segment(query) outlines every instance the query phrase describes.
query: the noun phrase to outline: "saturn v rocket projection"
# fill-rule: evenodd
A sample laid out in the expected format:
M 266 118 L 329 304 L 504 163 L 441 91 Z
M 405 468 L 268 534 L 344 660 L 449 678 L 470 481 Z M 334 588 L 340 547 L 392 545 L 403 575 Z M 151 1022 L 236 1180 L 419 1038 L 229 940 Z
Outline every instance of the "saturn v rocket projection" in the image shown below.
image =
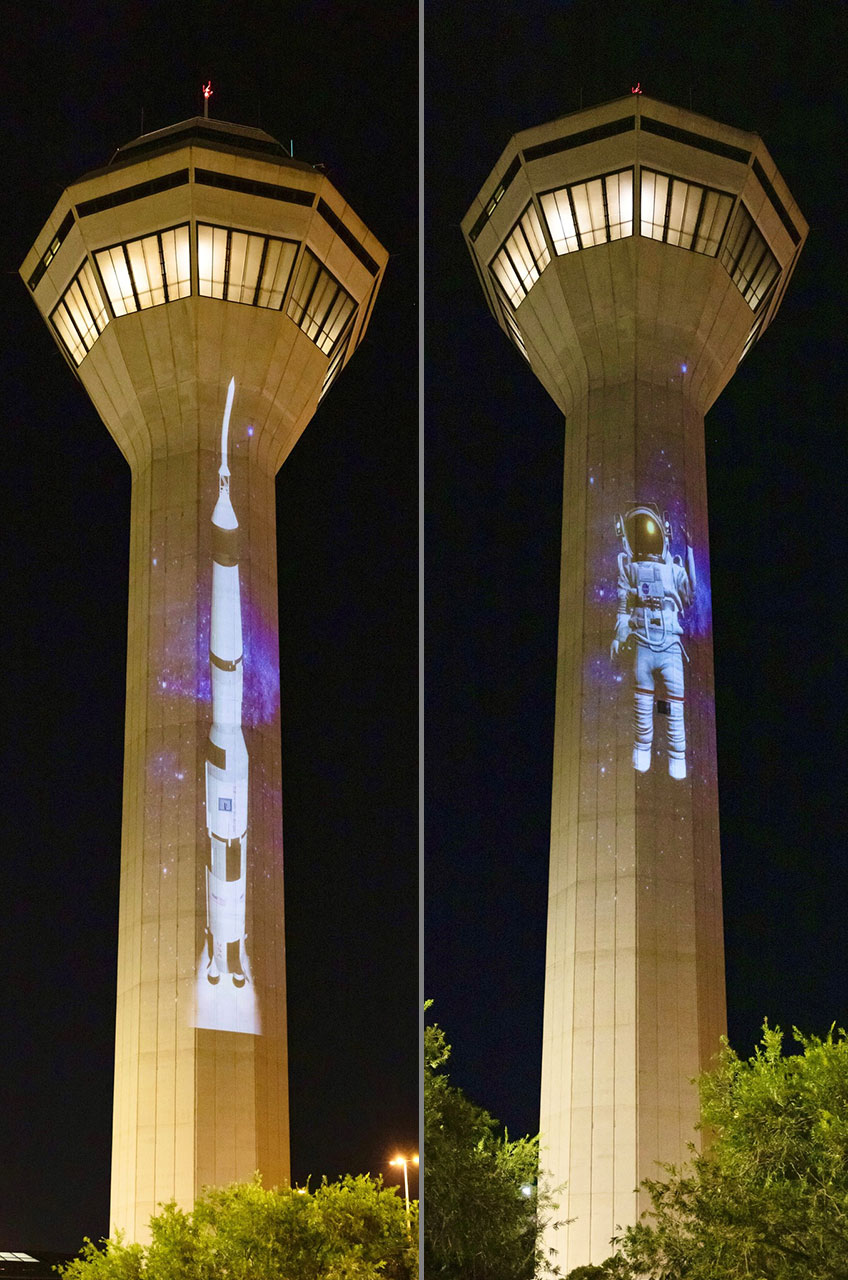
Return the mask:
M 242 728 L 243 677 L 243 647 L 238 555 L 239 528 L 230 494 L 230 471 L 228 465 L 228 433 L 236 382 L 230 379 L 221 432 L 221 459 L 218 474 L 218 497 L 212 516 L 212 578 L 209 652 L 212 716 L 205 766 L 206 825 L 210 846 L 205 879 L 206 901 L 206 936 L 198 980 L 196 1025 L 260 1033 L 259 1014 L 251 991 L 238 1009 L 229 986 L 239 993 L 252 981 L 245 945 L 249 761 Z

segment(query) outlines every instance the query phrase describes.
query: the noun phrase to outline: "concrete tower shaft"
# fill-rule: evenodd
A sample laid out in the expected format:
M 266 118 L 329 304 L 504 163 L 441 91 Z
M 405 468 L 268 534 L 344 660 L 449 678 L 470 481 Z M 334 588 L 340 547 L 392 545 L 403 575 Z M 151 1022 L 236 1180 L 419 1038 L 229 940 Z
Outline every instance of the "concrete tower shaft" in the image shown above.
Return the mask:
M 133 471 L 111 1224 L 142 1240 L 157 1204 L 172 1199 L 189 1208 L 202 1186 L 246 1178 L 259 1168 L 268 1186 L 289 1180 L 276 550 L 275 474 L 363 335 L 388 255 L 323 174 L 295 160 L 267 133 L 196 118 L 139 139 L 118 151 L 111 164 L 65 190 L 20 271 L 65 358 L 81 382 Z M 214 688 L 230 719 L 226 741 L 212 732 Z M 221 429 L 232 381 L 228 430 Z
M 705 457 L 703 416 L 775 314 L 808 229 L 760 139 L 641 96 L 632 96 L 515 135 L 462 224 L 489 305 L 496 319 L 566 416 L 562 551 L 541 1108 L 542 1162 L 554 1184 L 568 1183 L 559 1214 L 575 1222 L 551 1241 L 564 1270 L 608 1257 L 614 1228 L 635 1220 L 642 1205 L 634 1189 L 663 1162 L 681 1162 L 697 1136 L 698 1096 L 690 1080 L 708 1066 L 726 1026 Z

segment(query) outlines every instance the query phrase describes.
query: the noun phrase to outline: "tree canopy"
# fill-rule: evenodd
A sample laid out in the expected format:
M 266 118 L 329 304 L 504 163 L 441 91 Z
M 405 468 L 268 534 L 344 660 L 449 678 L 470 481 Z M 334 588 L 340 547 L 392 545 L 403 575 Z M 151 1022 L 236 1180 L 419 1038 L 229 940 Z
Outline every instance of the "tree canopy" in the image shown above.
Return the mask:
M 417 1204 L 413 1202 L 411 1228 L 407 1233 L 404 1200 L 396 1191 L 367 1176 L 347 1176 L 337 1182 L 324 1182 L 315 1191 L 287 1188 L 265 1190 L 257 1176 L 252 1182 L 205 1190 L 190 1213 L 168 1204 L 151 1221 L 152 1239 L 150 1245 L 126 1244 L 120 1239 L 104 1241 L 100 1248 L 87 1240 L 79 1257 L 61 1271 L 66 1280 L 418 1280 Z
M 617 1241 L 617 1254 L 593 1274 L 661 1280 L 842 1280 L 848 1275 L 848 1038 L 842 1030 L 823 1039 L 794 1034 L 802 1052 L 784 1055 L 782 1033 L 765 1025 L 760 1045 L 751 1059 L 742 1061 L 726 1043 L 716 1069 L 701 1079 L 702 1124 L 713 1137 L 706 1151 L 681 1170 L 668 1167 L 666 1179 L 646 1182 L 653 1208 Z
M 425 1028 L 424 1111 L 425 1195 L 424 1234 L 424 1274 L 428 1280 L 532 1280 L 535 1275 L 551 1274 L 542 1258 L 540 1236 L 543 1219 L 551 1206 L 537 1201 L 538 1137 L 510 1140 L 497 1121 L 452 1084 L 444 1069 L 451 1050 L 440 1027 L 432 1025 Z

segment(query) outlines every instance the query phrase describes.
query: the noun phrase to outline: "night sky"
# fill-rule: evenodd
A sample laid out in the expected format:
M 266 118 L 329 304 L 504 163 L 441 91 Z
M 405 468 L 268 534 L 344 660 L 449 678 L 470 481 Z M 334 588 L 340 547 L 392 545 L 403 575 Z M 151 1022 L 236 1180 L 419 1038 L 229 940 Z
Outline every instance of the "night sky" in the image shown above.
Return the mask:
M 848 1025 L 848 853 L 846 795 L 846 407 L 848 383 L 845 182 L 847 8 L 843 5 L 759 3 L 660 4 L 433 2 L 426 8 L 426 551 L 425 987 L 453 1049 L 452 1079 L 518 1134 L 538 1129 L 563 446 L 562 416 L 488 313 L 458 225 L 513 132 L 625 95 L 639 80 L 646 94 L 760 134 L 810 225 L 810 235 L 777 317 L 708 414 L 706 424 L 729 1035 L 738 1052 L 751 1053 L 763 1021 L 822 1034 L 835 1022 Z
M 418 12 L 413 4 L 354 3 L 118 4 L 50 6 L 5 24 L 3 114 L 5 169 L 2 218 L 3 503 L 2 860 L 0 864 L 0 961 L 5 978 L 0 1046 L 0 1249 L 67 1248 L 107 1233 L 123 741 L 130 471 L 53 342 L 16 271 L 65 186 L 140 134 L 202 113 L 201 83 L 213 80 L 212 116 L 263 128 L 326 173 L 392 255 L 366 338 L 287 461 L 278 481 L 282 733 L 293 1177 L 368 1171 L 398 1182 L 387 1160 L 418 1143 L 418 169 Z

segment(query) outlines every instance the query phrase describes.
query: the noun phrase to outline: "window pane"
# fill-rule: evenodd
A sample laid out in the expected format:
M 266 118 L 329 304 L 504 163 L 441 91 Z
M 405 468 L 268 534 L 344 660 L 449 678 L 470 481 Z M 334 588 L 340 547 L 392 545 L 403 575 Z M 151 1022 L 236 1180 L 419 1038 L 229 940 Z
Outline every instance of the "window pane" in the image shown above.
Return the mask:
M 78 282 L 74 281 L 66 291 L 63 301 L 84 344 L 86 351 L 90 349 L 98 335 L 94 320 Z
M 303 255 L 287 310 L 288 314 L 319 347 L 326 354 L 330 355 L 345 331 L 347 323 L 355 311 L 356 305 L 353 299 L 307 248 Z
M 768 291 L 780 273 L 780 266 L 744 205 L 740 204 L 721 257 L 722 262 L 751 308 L 756 309 L 763 301 Z
M 135 301 L 122 247 L 118 247 L 97 252 L 95 256 L 115 317 L 134 312 L 138 309 Z
M 229 268 L 227 277 L 226 294 L 227 300 L 239 302 L 243 300 L 242 292 L 244 283 L 248 237 L 244 232 L 230 231 L 230 247 Z
M 675 245 L 681 244 L 681 234 L 684 218 L 684 210 L 688 189 L 688 185 L 679 181 L 672 181 L 668 223 L 666 231 L 666 242 Z
M 287 287 L 296 254 L 297 246 L 294 242 L 274 240 L 269 240 L 258 301 L 259 305 L 279 309 L 282 305 L 283 296 Z
M 315 340 L 321 331 L 324 320 L 336 296 L 338 287 L 333 279 L 325 271 L 320 271 L 315 287 L 305 305 L 306 310 L 305 321 L 301 326 L 310 338 Z
M 140 308 L 144 309 L 166 301 L 159 251 L 158 236 L 154 235 L 128 243 L 126 247 Z
M 492 270 L 498 282 L 504 290 L 513 307 L 517 307 L 526 295 L 515 270 L 504 251 L 501 251 L 492 262 Z
M 304 306 L 309 298 L 319 273 L 319 265 L 317 260 L 309 251 L 305 249 L 287 312 L 296 323 L 300 324 L 304 316 Z
M 699 252 L 715 257 L 725 228 L 732 204 L 732 197 L 724 193 L 708 190 L 700 227 L 694 248 Z
M 320 401 L 330 388 L 343 364 L 345 355 L 350 342 L 350 333 L 343 342 L 339 345 L 334 355 L 330 361 L 325 375 L 319 400 Z
M 198 287 L 200 295 L 223 299 L 224 279 L 226 262 L 228 233 L 226 229 L 198 224 Z
M 253 304 L 256 293 L 263 249 L 266 242 L 265 237 L 254 235 L 249 235 L 248 240 L 242 289 L 242 301 Z
M 531 250 L 519 225 L 508 238 L 505 248 L 514 266 L 526 294 L 539 275 Z
M 342 333 L 354 307 L 353 300 L 340 289 L 338 295 L 333 301 L 322 323 L 322 332 L 318 340 L 318 346 L 328 355 L 332 350 Z
M 85 262 L 82 267 L 77 278 L 95 322 L 98 332 L 102 332 L 109 319 L 104 302 L 96 281 L 93 270 L 89 262 Z
M 578 212 L 578 225 L 585 243 L 597 244 L 607 242 L 604 204 L 603 183 L 601 179 L 596 179 L 586 184 L 586 195 L 590 222 L 587 231 L 591 232 L 591 239 L 587 236 L 583 236 L 583 229 Z
M 520 224 L 529 245 L 537 269 L 540 273 L 550 263 L 550 255 L 535 208 L 531 205 L 520 220 Z
M 663 237 L 669 180 L 666 176 L 650 172 L 642 169 L 641 225 L 641 234 L 648 237 L 661 240 Z
M 547 193 L 541 197 L 542 208 L 555 251 L 558 255 L 577 250 L 579 245 L 566 190 L 562 189 L 555 192 Z
M 490 269 L 513 307 L 518 306 L 550 261 L 550 254 L 535 207 L 531 203 L 524 211 L 490 265 Z
M 52 315 L 54 325 L 66 349 L 76 365 L 80 364 L 86 352 L 81 340 L 70 319 L 64 303 L 60 303 Z
M 212 296 L 212 266 L 213 244 L 213 229 L 209 226 L 198 223 L 197 232 L 198 256 L 198 291 L 201 296 Z
M 609 235 L 612 240 L 632 235 L 633 211 L 633 177 L 631 169 L 606 177 L 606 188 L 609 223 Z
M 189 230 L 186 225 L 161 233 L 162 251 L 165 267 L 165 275 L 168 291 L 168 296 L 171 300 L 186 296 L 190 293 Z

